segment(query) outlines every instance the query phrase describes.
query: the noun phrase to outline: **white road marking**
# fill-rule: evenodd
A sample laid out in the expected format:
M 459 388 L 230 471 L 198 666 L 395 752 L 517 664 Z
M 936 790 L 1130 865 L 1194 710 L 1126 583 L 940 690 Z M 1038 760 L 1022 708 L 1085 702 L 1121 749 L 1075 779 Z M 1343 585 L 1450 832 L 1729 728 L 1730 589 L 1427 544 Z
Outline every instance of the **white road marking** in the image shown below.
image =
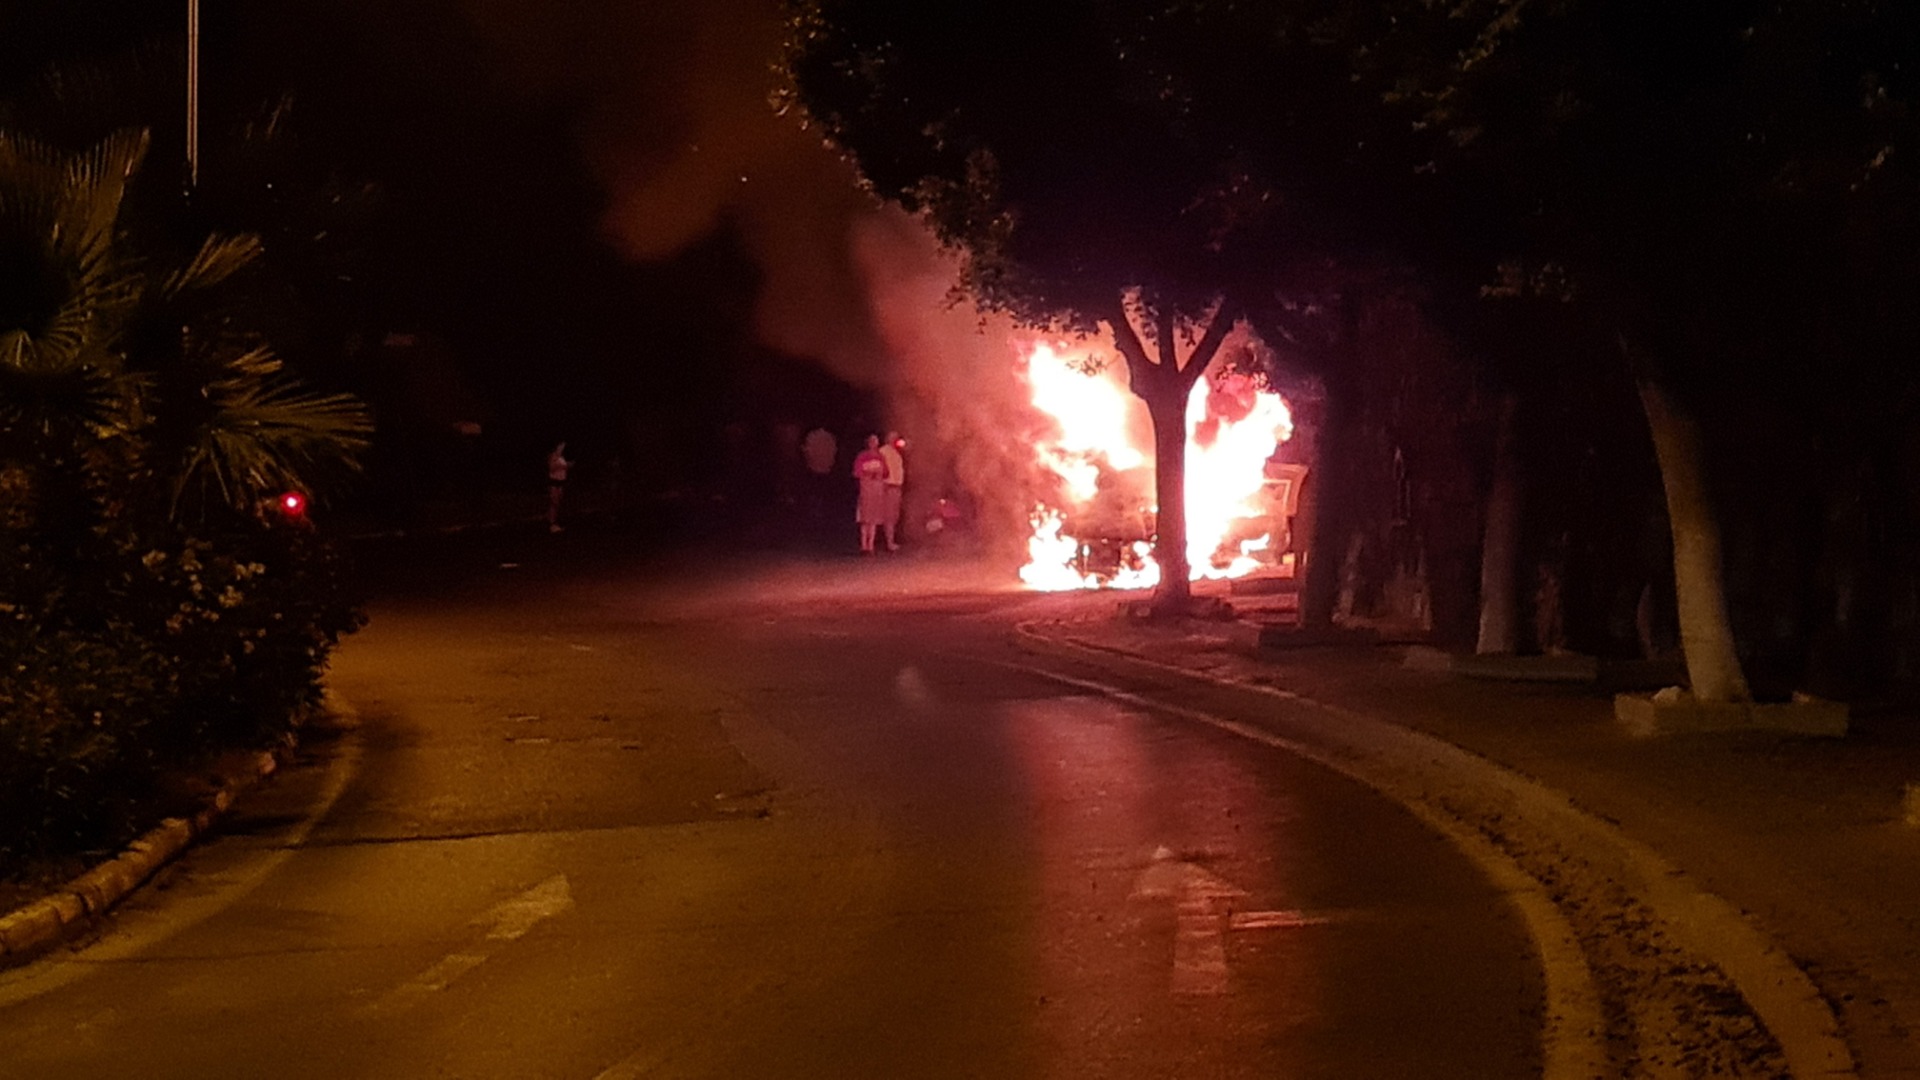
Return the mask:
M 667 1058 L 662 1054 L 643 1050 L 607 1068 L 595 1076 L 593 1080 L 634 1080 L 651 1075 L 666 1062 Z
M 476 924 L 490 926 L 486 939 L 490 941 L 510 941 L 521 937 L 540 921 L 562 913 L 573 906 L 568 879 L 563 875 L 557 875 L 517 896 L 500 904 L 475 920 Z
M 902 705 L 917 711 L 926 709 L 934 704 L 934 697 L 924 676 L 916 666 L 909 665 L 902 668 L 896 673 L 893 683 L 895 695 Z
M 1118 687 L 1025 664 L 998 662 L 1001 666 L 1099 694 L 1147 711 L 1180 716 L 1299 756 L 1364 783 L 1407 808 L 1428 827 L 1448 839 L 1484 872 L 1518 909 L 1539 954 L 1545 979 L 1546 1017 L 1542 1036 L 1545 1080 L 1589 1080 L 1610 1074 L 1604 1039 L 1605 1021 L 1593 975 L 1568 921 L 1544 886 L 1527 874 L 1510 854 L 1457 818 L 1409 794 L 1404 786 L 1385 780 L 1377 760 L 1367 767 L 1365 755 L 1354 752 L 1359 743 L 1350 743 L 1345 754 L 1331 752 L 1253 725 L 1131 693 Z M 1250 686 L 1245 689 L 1283 700 L 1306 702 L 1315 709 L 1342 718 L 1347 727 L 1369 726 L 1382 738 L 1416 746 L 1423 757 L 1432 757 L 1432 745 L 1401 729 L 1273 687 Z M 1829 1056 L 1846 1063 L 1831 1075 L 1853 1076 L 1846 1047 L 1836 1039 L 1819 1047 Z M 1191 678 L 1190 671 L 1152 661 L 1135 661 Z
M 476 967 L 488 958 L 484 953 L 462 953 L 450 954 L 435 964 L 406 984 L 401 989 L 422 993 L 436 992 L 444 989 L 462 975 Z
M 1234 912 L 1233 905 L 1249 896 L 1246 891 L 1197 864 L 1180 860 L 1163 846 L 1155 851 L 1153 861 L 1142 873 L 1132 893 L 1133 897 L 1173 899 L 1176 918 L 1171 990 L 1177 996 L 1218 996 L 1226 993 L 1230 984 L 1225 939 L 1227 930 L 1294 928 L 1330 923 L 1330 916 L 1311 917 L 1297 911 Z
M 566 875 L 555 876 L 489 909 L 470 921 L 469 926 L 481 932 L 480 941 L 440 959 L 423 971 L 363 1008 L 362 1014 L 368 1016 L 390 1014 L 404 1010 L 445 989 L 462 976 L 484 963 L 498 944 L 518 940 L 540 922 L 569 910 L 574 905 Z
M 1324 925 L 1334 922 L 1334 917 L 1325 915 L 1312 916 L 1296 910 L 1233 912 L 1229 918 L 1229 928 L 1235 930 L 1290 928 Z

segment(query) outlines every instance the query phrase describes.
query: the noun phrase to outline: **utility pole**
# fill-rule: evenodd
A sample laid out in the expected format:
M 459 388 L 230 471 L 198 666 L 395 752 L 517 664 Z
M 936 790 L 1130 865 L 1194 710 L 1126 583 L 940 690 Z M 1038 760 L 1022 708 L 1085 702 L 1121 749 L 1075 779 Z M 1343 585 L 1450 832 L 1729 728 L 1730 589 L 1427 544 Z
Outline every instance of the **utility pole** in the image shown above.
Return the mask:
M 186 142 L 187 190 L 190 195 L 197 188 L 199 157 L 199 136 L 200 0 L 187 0 L 187 91 Z

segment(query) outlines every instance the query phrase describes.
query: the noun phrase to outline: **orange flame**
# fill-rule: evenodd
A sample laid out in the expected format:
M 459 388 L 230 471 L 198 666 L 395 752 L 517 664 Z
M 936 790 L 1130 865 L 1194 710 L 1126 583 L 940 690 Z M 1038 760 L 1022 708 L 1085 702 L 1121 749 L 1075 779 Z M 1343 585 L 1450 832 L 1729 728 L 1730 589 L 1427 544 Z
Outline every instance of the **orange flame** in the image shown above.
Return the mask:
M 1025 373 L 1035 407 L 1052 420 L 1053 434 L 1036 442 L 1036 461 L 1054 481 L 1056 505 L 1043 502 L 1034 508 L 1027 563 L 1019 572 L 1028 587 L 1049 591 L 1092 588 L 1139 589 L 1157 585 L 1161 570 L 1151 557 L 1150 529 L 1153 516 L 1151 437 L 1144 404 L 1127 389 L 1121 365 L 1100 362 L 1091 346 L 1039 341 L 1025 351 Z M 1292 419 L 1286 403 L 1256 375 L 1227 369 L 1197 381 L 1185 410 L 1188 442 L 1185 474 L 1191 578 L 1238 578 L 1264 565 L 1258 555 L 1271 545 L 1264 467 L 1280 443 L 1292 436 Z

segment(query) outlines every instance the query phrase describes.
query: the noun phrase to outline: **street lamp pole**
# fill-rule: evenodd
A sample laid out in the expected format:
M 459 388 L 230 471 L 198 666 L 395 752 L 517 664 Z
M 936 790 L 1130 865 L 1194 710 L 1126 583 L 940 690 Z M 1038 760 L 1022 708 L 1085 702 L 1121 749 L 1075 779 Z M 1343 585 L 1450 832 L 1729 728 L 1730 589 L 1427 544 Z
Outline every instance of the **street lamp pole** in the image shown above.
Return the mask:
M 186 143 L 187 187 L 190 194 L 197 186 L 199 157 L 199 134 L 200 0 L 187 0 L 187 94 Z

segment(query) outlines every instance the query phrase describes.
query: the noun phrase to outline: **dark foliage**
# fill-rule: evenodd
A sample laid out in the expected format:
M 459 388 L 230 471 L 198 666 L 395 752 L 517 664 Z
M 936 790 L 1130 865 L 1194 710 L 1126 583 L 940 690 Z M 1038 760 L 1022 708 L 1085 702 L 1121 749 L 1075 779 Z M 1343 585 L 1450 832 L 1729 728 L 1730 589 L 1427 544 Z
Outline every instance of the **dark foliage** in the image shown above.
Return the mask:
M 35 856 L 95 849 L 123 841 L 148 821 L 165 779 L 226 749 L 270 746 L 318 703 L 320 679 L 329 650 L 361 621 L 341 573 L 339 556 L 308 530 L 235 518 L 223 528 L 191 534 L 161 520 L 104 522 L 77 547 L 51 547 L 51 538 L 29 527 L 0 530 L 7 554 L 0 568 L 0 724 L 0 874 Z
M 0 327 L 0 782 L 0 874 L 33 856 L 74 852 L 123 839 L 157 808 L 153 799 L 163 778 L 220 751 L 271 743 L 315 700 L 326 655 L 359 620 L 330 550 L 300 523 L 267 518 L 264 502 L 287 485 L 309 491 L 324 477 L 350 471 L 369 431 L 364 412 L 350 397 L 311 393 L 284 377 L 270 350 L 219 295 L 256 263 L 259 245 L 249 237 L 211 237 L 184 262 L 142 256 L 126 223 L 128 178 L 136 174 L 147 143 L 140 133 L 122 133 L 79 155 L 0 133 L 0 265 L 15 288 Z

